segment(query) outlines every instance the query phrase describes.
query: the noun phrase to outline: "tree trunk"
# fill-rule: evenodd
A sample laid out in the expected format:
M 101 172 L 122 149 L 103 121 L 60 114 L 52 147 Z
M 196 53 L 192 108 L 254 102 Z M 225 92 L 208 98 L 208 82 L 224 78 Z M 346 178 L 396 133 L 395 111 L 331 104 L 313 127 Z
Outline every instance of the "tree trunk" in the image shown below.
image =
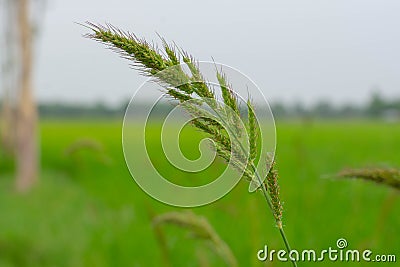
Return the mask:
M 38 176 L 37 132 L 37 110 L 34 102 L 33 91 L 32 73 L 33 69 L 33 58 L 32 31 L 29 16 L 29 0 L 16 0 L 18 3 L 18 30 L 20 35 L 21 63 L 21 87 L 19 91 L 17 107 L 17 126 L 16 155 L 17 173 L 16 186 L 18 191 L 23 192 L 29 190 L 36 181 Z

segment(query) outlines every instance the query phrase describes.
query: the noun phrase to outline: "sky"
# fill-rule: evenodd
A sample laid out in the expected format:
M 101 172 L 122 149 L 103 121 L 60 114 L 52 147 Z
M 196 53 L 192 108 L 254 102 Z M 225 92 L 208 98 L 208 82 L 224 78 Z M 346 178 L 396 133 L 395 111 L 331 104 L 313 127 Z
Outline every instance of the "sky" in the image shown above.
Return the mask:
M 289 0 L 273 1 L 259 0 L 241 1 L 209 0 L 195 1 L 185 0 L 151 1 L 117 0 L 110 1 L 96 0 L 48 0 L 43 14 L 41 33 L 37 45 L 35 85 L 36 97 L 41 101 L 56 101 L 90 103 L 101 102 L 114 105 L 122 102 L 131 97 L 140 85 L 146 80 L 128 66 L 128 61 L 122 59 L 96 42 L 81 37 L 89 30 L 73 22 L 90 21 L 100 23 L 108 22 L 123 29 L 159 43 L 156 32 L 188 51 L 199 60 L 210 61 L 212 56 L 215 61 L 234 67 L 250 77 L 261 89 L 269 101 L 312 104 L 321 100 L 329 100 L 336 104 L 361 103 L 367 101 L 373 91 L 378 91 L 388 98 L 400 97 L 400 1 L 342 0 Z

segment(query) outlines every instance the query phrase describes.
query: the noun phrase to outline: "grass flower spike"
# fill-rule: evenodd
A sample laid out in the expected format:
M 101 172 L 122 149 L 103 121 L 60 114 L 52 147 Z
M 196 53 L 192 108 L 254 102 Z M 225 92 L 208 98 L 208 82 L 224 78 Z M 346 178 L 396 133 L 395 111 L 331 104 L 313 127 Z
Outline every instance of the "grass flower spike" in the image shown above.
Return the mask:
M 400 170 L 392 168 L 362 168 L 360 169 L 345 169 L 338 173 L 338 176 L 342 178 L 353 178 L 360 179 L 373 182 L 391 187 L 395 189 L 400 190 Z
M 111 25 L 102 26 L 87 22 L 84 27 L 88 27 L 91 31 L 86 37 L 103 43 L 131 62 L 132 67 L 144 75 L 152 78 L 165 89 L 167 95 L 181 104 L 188 114 L 192 116 L 191 124 L 213 140 L 217 154 L 234 168 L 257 189 L 262 192 L 272 213 L 281 234 L 287 250 L 290 251 L 290 247 L 285 235 L 282 224 L 282 206 L 279 196 L 278 175 L 273 158 L 264 167 L 271 167 L 271 171 L 262 178 L 257 170 L 255 162 L 261 158 L 258 143 L 258 139 L 260 130 L 254 107 L 249 97 L 246 104 L 248 118 L 244 119 L 237 96 L 229 84 L 225 75 L 222 71 L 216 70 L 216 77 L 219 84 L 219 88 L 222 98 L 219 102 L 217 94 L 204 78 L 195 59 L 189 54 L 169 44 L 161 37 L 163 50 L 159 49 L 133 34 L 122 31 Z M 242 139 L 243 135 L 248 137 L 248 148 L 244 145 Z M 201 105 L 207 105 L 210 109 L 203 109 Z M 210 113 L 217 114 L 217 121 Z M 292 261 L 294 267 L 297 263 Z M 184 71 L 183 66 L 189 71 Z

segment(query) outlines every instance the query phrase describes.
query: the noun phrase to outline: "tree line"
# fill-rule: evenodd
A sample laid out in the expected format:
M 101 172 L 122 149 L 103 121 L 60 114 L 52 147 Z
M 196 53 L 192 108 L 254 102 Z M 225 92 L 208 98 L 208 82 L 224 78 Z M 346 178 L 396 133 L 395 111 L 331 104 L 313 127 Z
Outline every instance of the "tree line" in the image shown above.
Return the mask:
M 316 103 L 314 105 L 308 106 L 300 102 L 293 104 L 286 104 L 279 102 L 275 102 L 271 103 L 271 109 L 274 115 L 277 119 L 284 118 L 302 118 L 306 117 L 331 119 L 332 118 L 368 118 L 387 119 L 400 120 L 400 97 L 396 99 L 386 99 L 378 93 L 373 93 L 368 101 L 360 105 L 350 104 L 344 104 L 339 106 L 335 105 L 328 101 L 323 100 Z M 126 101 L 121 104 L 116 106 L 109 106 L 100 102 L 92 104 L 88 104 L 48 103 L 39 103 L 38 108 L 39 114 L 41 118 L 119 118 L 124 115 L 128 102 Z M 151 114 L 162 117 L 174 107 L 170 103 L 164 102 Z M 138 115 L 142 114 L 146 112 L 145 104 L 136 107 Z

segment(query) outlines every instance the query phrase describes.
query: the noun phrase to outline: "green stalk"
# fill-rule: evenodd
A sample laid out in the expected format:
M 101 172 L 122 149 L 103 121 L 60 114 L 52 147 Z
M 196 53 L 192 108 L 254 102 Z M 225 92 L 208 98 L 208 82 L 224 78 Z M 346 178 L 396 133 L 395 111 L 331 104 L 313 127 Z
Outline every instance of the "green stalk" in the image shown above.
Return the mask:
M 274 211 L 273 206 L 266 187 L 261 178 L 256 168 L 252 162 L 250 166 L 251 166 L 258 181 L 261 185 L 262 192 L 272 214 L 274 214 Z M 290 253 L 291 249 L 291 247 L 284 231 L 283 226 L 281 221 L 276 221 L 276 224 L 279 230 L 285 246 L 288 253 Z M 244 154 L 246 151 L 238 138 L 234 133 L 233 136 L 235 140 L 239 145 L 243 152 Z M 231 130 L 229 126 L 230 124 L 226 123 L 222 117 L 221 116 L 220 117 L 218 112 L 216 112 L 217 115 L 227 127 Z M 296 261 L 292 260 L 291 261 L 294 267 L 298 267 Z
M 285 246 L 288 253 L 290 253 L 291 249 L 291 247 L 284 231 L 283 226 L 281 221 L 279 224 L 277 224 L 279 230 Z M 265 198 L 271 210 L 272 210 L 272 205 L 268 195 L 267 196 L 267 191 L 264 183 L 262 183 L 262 190 Z M 295 260 L 291 260 L 293 266 L 296 267 L 297 267 L 297 263 Z M 258 174 L 257 177 L 259 177 Z M 260 182 L 260 179 L 259 180 Z
M 255 168 L 254 164 L 251 164 L 252 167 L 255 171 L 255 175 L 262 186 L 261 188 L 266 201 L 272 213 L 274 212 L 273 209 L 270 197 L 269 197 L 265 184 L 262 182 L 260 177 L 256 169 Z M 283 228 L 282 222 L 277 222 L 277 226 L 279 230 L 285 246 L 288 253 L 290 253 L 291 249 L 290 245 Z M 296 267 L 297 267 L 297 265 L 296 261 L 292 260 L 291 261 L 293 266 Z

